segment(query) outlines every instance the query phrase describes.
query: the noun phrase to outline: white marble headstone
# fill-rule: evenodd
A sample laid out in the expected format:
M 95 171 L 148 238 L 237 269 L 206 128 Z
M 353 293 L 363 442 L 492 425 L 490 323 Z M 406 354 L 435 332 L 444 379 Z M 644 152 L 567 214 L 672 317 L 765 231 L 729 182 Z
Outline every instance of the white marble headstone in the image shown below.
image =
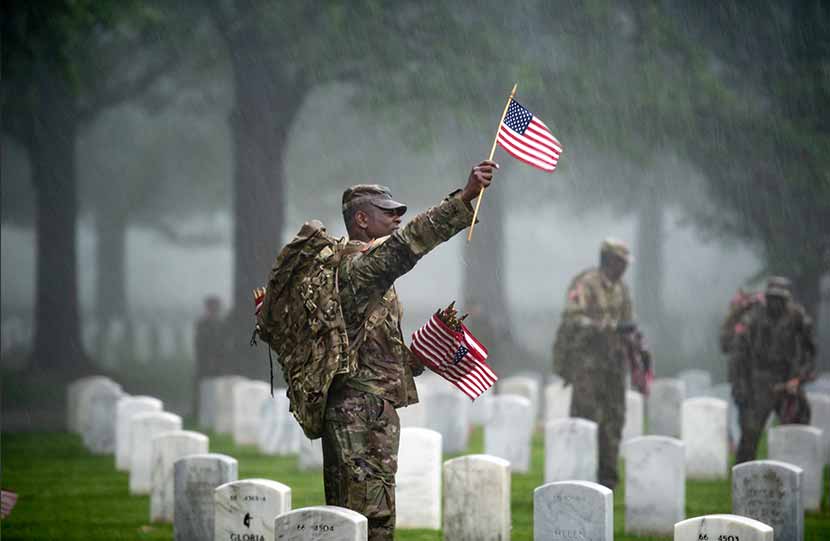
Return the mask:
M 199 426 L 203 428 L 213 430 L 216 424 L 217 404 L 219 400 L 217 395 L 220 382 L 219 378 L 213 377 L 201 379 L 199 383 L 198 422 Z
M 804 511 L 802 497 L 803 470 L 791 464 L 770 460 L 757 460 L 735 465 L 732 470 L 732 510 L 733 514 L 751 518 L 773 527 L 775 541 L 804 541 Z
M 223 541 L 235 539 L 261 539 L 255 536 L 260 536 L 264 539 L 274 539 L 274 518 L 291 510 L 291 488 L 281 483 L 266 479 L 244 479 L 224 484 L 217 488 L 214 495 L 215 507 L 215 517 L 214 540 Z
M 121 391 L 121 386 L 109 378 L 104 376 L 88 376 L 75 380 L 67 385 L 67 427 L 70 432 L 76 433 L 80 433 L 81 427 L 80 423 L 82 416 L 80 409 L 80 399 L 83 392 L 87 387 L 94 383 L 108 382 Z
M 822 430 L 811 426 L 794 424 L 771 427 L 768 432 L 768 458 L 796 465 L 804 470 L 803 497 L 804 509 L 810 511 L 818 511 L 820 507 L 823 481 L 823 453 Z
M 318 470 L 323 470 L 324 460 L 322 446 L 322 439 L 320 438 L 313 440 L 308 439 L 304 434 L 300 438 L 300 445 L 298 461 L 298 466 L 301 471 Z
M 808 392 L 807 395 L 811 410 L 811 425 L 822 430 L 822 434 L 825 464 L 830 464 L 830 394 L 814 392 Z
M 595 422 L 580 418 L 567 418 L 550 422 L 545 427 L 545 482 L 549 483 L 559 481 L 578 480 L 595 482 L 597 478 L 598 458 L 598 426 Z
M 180 430 L 182 426 L 182 421 L 180 416 L 167 412 L 148 412 L 137 414 L 131 417 L 131 432 L 129 485 L 130 495 L 150 494 L 151 483 L 152 438 L 156 435 L 169 431 Z
M 548 423 L 554 420 L 570 417 L 570 410 L 572 391 L 572 385 L 565 386 L 563 380 L 560 379 L 549 384 L 545 388 L 545 422 Z
M 708 371 L 699 369 L 690 369 L 679 372 L 675 377 L 684 382 L 686 391 L 686 399 L 701 397 L 707 395 L 711 386 L 711 375 Z
M 644 419 L 644 401 L 642 393 L 632 390 L 626 390 L 626 405 L 625 422 L 622 431 L 621 441 L 625 441 L 631 438 L 643 435 Z
M 274 541 L 366 541 L 368 537 L 368 522 L 365 516 L 352 510 L 335 506 L 317 506 L 302 508 L 282 514 L 274 519 Z
M 471 400 L 458 389 L 448 390 L 449 391 L 439 390 L 432 391 L 423 399 L 427 415 L 427 428 L 439 432 L 442 436 L 443 453 L 457 453 L 466 451 L 468 444 L 470 428 L 469 416 Z
M 546 484 L 535 489 L 533 497 L 534 541 L 561 540 L 600 541 L 613 541 L 613 493 L 610 489 L 595 483 L 583 481 L 563 481 Z
M 150 522 L 173 522 L 175 496 L 174 485 L 174 461 L 189 455 L 207 453 L 209 444 L 207 436 L 193 431 L 175 430 L 167 432 L 163 432 L 153 437 L 151 441 L 151 481 L 150 504 Z
M 709 391 L 709 396 L 726 401 L 728 405 L 728 422 L 727 426 L 728 440 L 730 446 L 730 450 L 734 451 L 740 439 L 740 426 L 738 416 L 738 410 L 731 393 L 731 385 L 728 383 L 719 383 L 711 387 Z
M 305 437 L 301 428 L 289 410 L 290 404 L 285 389 L 275 389 L 274 398 L 264 401 L 261 405 L 257 446 L 263 454 L 285 456 L 299 453 L 301 438 Z
M 495 394 L 492 387 L 491 387 L 471 403 L 470 408 L 470 422 L 471 426 L 485 426 L 489 421 L 492 415 L 493 407 L 493 398 Z
M 270 399 L 270 384 L 265 382 L 248 380 L 237 382 L 233 387 L 233 410 L 234 414 L 233 429 L 233 440 L 238 445 L 252 445 L 257 443 L 260 429 L 260 414 L 263 404 Z
M 534 420 L 538 417 L 540 398 L 540 382 L 538 378 L 517 375 L 505 378 L 500 380 L 497 385 L 498 394 L 512 394 L 522 396 L 528 399 L 531 403 L 531 409 Z
M 116 427 L 115 406 L 118 400 L 125 396 L 121 386 L 110 380 L 95 380 L 87 384 L 81 389 L 78 400 L 79 416 L 79 427 L 84 445 L 92 454 L 109 454 L 115 452 L 115 431 Z
M 236 459 L 222 454 L 203 454 L 199 455 L 191 455 L 178 459 L 174 465 L 174 489 L 175 493 L 174 536 L 175 541 L 210 541 L 214 539 L 214 491 L 219 486 L 238 479 L 238 463 Z
M 426 407 L 421 396 L 420 402 L 397 409 L 397 412 L 399 416 L 401 428 L 412 427 L 424 428 L 427 424 Z
M 661 435 L 680 438 L 681 432 L 682 404 L 686 397 L 685 392 L 685 385 L 680 379 L 664 378 L 658 378 L 653 381 L 647 402 L 648 432 L 653 435 Z
M 621 448 L 625 463 L 625 530 L 626 534 L 645 535 L 669 535 L 673 530 L 674 524 L 685 518 L 685 455 L 683 442 L 677 439 L 663 436 L 642 436 L 626 441 Z
M 685 400 L 682 407 L 682 439 L 686 447 L 686 470 L 688 479 L 705 480 L 725 479 L 728 474 L 728 456 L 727 423 L 728 407 L 727 402 L 716 398 L 700 397 Z
M 773 529 L 767 525 L 752 519 L 735 515 L 723 514 L 719 515 L 710 515 L 692 518 L 677 523 L 674 527 L 674 541 L 702 541 L 706 540 L 719 541 L 773 541 Z
M 510 539 L 511 523 L 511 484 L 510 463 L 500 458 L 486 455 L 466 455 L 445 462 L 443 468 L 443 515 L 442 526 L 444 539 L 456 541 L 504 541 Z
M 136 414 L 148 412 L 159 412 L 163 410 L 163 403 L 158 399 L 147 396 L 131 396 L 122 398 L 116 403 L 115 458 L 116 469 L 120 471 L 129 471 L 130 462 L 131 428 L 130 420 Z
M 510 462 L 512 472 L 528 472 L 530 467 L 531 439 L 535 423 L 532 414 L 532 403 L 526 398 L 518 395 L 500 394 L 493 397 L 493 409 L 490 421 L 484 428 L 484 446 L 485 454 L 502 458 Z
M 234 409 L 233 388 L 238 382 L 247 381 L 246 377 L 234 375 L 215 377 L 215 390 L 216 394 L 215 407 L 214 431 L 220 434 L 232 434 L 235 416 Z
M 398 470 L 396 476 L 396 526 L 400 528 L 412 528 L 441 529 L 441 485 L 442 451 L 441 434 L 433 430 L 418 428 L 402 428 L 398 456 Z

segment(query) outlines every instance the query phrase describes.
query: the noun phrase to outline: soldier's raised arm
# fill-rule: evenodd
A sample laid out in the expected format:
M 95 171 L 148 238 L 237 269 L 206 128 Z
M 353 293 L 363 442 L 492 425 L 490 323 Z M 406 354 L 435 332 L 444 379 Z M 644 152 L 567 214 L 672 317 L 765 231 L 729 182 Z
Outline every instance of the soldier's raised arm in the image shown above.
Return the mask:
M 363 252 L 346 260 L 343 269 L 347 284 L 355 293 L 369 296 L 382 295 L 390 288 L 396 279 L 412 269 L 422 256 L 470 225 L 473 212 L 471 203 L 492 181 L 497 164 L 491 161 L 484 161 L 472 168 L 465 187 L 450 194 L 440 203 L 414 217 L 410 222 L 387 238 L 377 240 Z

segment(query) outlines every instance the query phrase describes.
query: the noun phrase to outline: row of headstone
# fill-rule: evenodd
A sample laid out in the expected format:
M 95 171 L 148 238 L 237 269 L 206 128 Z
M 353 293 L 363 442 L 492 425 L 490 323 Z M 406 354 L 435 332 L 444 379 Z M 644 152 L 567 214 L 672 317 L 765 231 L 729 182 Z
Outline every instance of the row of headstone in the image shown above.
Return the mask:
M 113 380 L 104 376 L 90 376 L 73 381 L 67 387 L 67 427 L 69 431 L 80 435 L 86 448 L 93 454 L 108 454 L 114 452 L 116 423 L 115 414 L 115 403 L 125 395 L 121 386 Z
M 627 458 L 629 466 L 646 473 L 639 486 L 634 484 L 626 488 L 626 533 L 653 535 L 673 535 L 676 541 L 773 541 L 773 527 L 750 516 L 728 515 L 711 515 L 683 520 L 684 497 L 683 488 L 684 465 L 683 443 L 676 439 L 659 436 L 643 436 L 626 443 L 630 452 L 641 456 Z M 463 541 L 509 539 L 511 526 L 510 491 L 510 464 L 505 460 L 486 455 L 469 455 L 446 461 L 443 466 L 444 486 L 443 502 L 444 512 L 442 524 L 444 538 Z M 548 483 L 534 490 L 534 540 L 555 539 L 588 539 L 602 541 L 613 541 L 613 493 L 608 488 L 589 481 L 561 481 Z M 775 517 L 761 516 L 776 525 L 776 539 L 795 539 L 784 535 L 788 528 L 799 528 L 798 517 L 793 514 L 791 496 L 798 494 L 797 486 L 792 485 L 784 498 L 775 493 L 768 504 L 760 504 L 764 510 L 775 513 L 775 503 L 785 507 Z M 665 482 L 657 482 L 662 476 L 651 468 L 656 465 L 669 467 L 677 476 Z M 769 476 L 760 471 L 752 474 L 762 483 L 770 483 Z M 746 484 L 741 473 L 736 473 L 737 482 Z M 637 494 L 631 498 L 628 494 L 630 487 Z M 735 512 L 747 513 L 736 504 Z M 739 493 L 735 499 L 744 501 Z
M 174 467 L 175 512 L 174 517 L 174 537 L 175 541 L 226 540 L 287 540 L 300 541 L 323 540 L 366 541 L 368 536 L 368 523 L 365 517 L 351 510 L 333 506 L 316 506 L 292 510 L 291 488 L 281 483 L 266 479 L 237 479 L 238 465 L 236 459 L 220 454 L 202 454 L 183 457 L 176 461 Z

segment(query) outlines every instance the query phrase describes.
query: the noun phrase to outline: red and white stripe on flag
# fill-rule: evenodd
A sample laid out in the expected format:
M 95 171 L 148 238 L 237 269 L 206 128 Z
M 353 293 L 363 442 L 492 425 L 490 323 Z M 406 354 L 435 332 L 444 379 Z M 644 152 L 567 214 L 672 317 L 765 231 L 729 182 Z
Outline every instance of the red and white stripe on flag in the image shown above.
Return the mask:
M 4 490 L 0 491 L 0 517 L 5 518 L 8 516 L 15 505 L 17 501 L 18 496 L 16 493 Z
M 453 384 L 473 400 L 490 388 L 499 379 L 485 361 L 488 355 L 487 349 L 477 340 L 462 323 L 460 331 L 451 330 L 435 313 L 427 323 L 413 334 L 410 349 L 431 370 Z
M 533 166 L 546 171 L 553 172 L 557 166 L 559 158 L 563 150 L 562 146 L 543 122 L 515 100 L 511 100 L 504 118 L 498 130 L 497 141 L 512 156 Z

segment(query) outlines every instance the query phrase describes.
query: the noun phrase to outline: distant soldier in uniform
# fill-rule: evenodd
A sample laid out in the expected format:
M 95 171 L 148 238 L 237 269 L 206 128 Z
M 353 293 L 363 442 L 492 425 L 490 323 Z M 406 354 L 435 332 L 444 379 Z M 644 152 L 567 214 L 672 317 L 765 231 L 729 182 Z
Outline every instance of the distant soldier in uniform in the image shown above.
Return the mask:
M 575 277 L 568 288 L 566 303 L 554 345 L 554 368 L 567 384 L 573 384 L 570 416 L 588 419 L 598 423 L 599 456 L 598 481 L 612 490 L 618 482 L 617 465 L 620 439 L 625 418 L 625 335 L 637 331 L 633 321 L 632 305 L 628 288 L 621 279 L 631 259 L 629 248 L 620 241 L 608 239 L 601 244 L 599 267 L 586 270 Z
M 204 299 L 204 315 L 196 322 L 194 340 L 195 363 L 194 386 L 192 401 L 194 414 L 197 413 L 199 390 L 199 384 L 202 379 L 225 374 L 224 359 L 224 352 L 226 331 L 221 315 L 221 299 L 213 294 Z
M 413 377 L 424 370 L 405 344 L 400 325 L 402 310 L 394 286 L 395 280 L 413 268 L 422 256 L 470 225 L 473 213 L 470 204 L 491 181 L 497 164 L 485 160 L 472 169 L 465 188 L 452 193 L 441 203 L 418 215 L 404 227 L 400 226 L 406 206 L 393 200 L 388 188 L 377 185 L 355 185 L 345 191 L 342 200 L 342 210 L 350 241 L 339 267 L 340 298 L 351 344 L 358 344 L 358 365 L 356 373 L 336 376 L 329 391 L 323 435 L 325 502 L 359 511 L 369 519 L 369 540 L 390 540 L 394 538 L 395 515 L 395 479 L 400 432 L 399 419 L 395 409 L 419 402 Z
M 811 320 L 802 306 L 792 300 L 789 280 L 782 277 L 772 277 L 768 281 L 763 300 L 746 312 L 736 326 L 729 373 L 733 397 L 738 406 L 741 431 L 741 438 L 736 455 L 736 463 L 754 460 L 758 443 L 770 412 L 775 411 L 782 423 L 808 424 L 810 420 L 810 407 L 801 385 L 815 376 L 815 346 Z

